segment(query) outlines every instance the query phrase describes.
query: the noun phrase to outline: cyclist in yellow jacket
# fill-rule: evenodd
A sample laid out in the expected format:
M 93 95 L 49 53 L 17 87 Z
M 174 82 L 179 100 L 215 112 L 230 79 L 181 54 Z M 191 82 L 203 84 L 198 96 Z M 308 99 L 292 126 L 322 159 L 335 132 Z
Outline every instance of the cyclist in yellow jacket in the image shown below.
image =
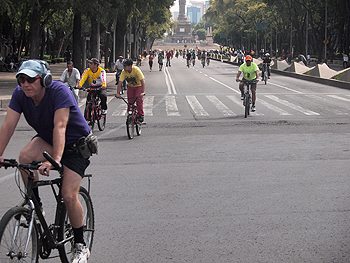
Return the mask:
M 106 88 L 107 90 L 106 74 L 105 70 L 101 67 L 98 65 L 100 64 L 98 59 L 94 58 L 92 58 L 92 59 L 88 61 L 89 68 L 85 69 L 85 70 L 82 75 L 81 79 L 79 83 L 79 88 L 81 88 L 87 80 L 90 87 L 101 87 L 101 91 L 97 91 L 101 101 L 102 114 L 107 114 L 107 97 Z M 91 95 L 89 94 L 87 98 L 87 102 L 91 100 Z

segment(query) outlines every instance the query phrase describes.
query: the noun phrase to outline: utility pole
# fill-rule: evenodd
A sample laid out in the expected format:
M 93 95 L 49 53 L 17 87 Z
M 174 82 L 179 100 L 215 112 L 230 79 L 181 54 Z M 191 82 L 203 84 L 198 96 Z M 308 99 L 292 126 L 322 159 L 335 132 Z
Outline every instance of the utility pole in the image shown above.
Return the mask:
M 306 35 L 305 40 L 306 38 L 305 45 L 305 56 L 307 56 L 309 51 L 308 50 L 308 32 L 309 26 L 308 19 L 309 13 L 307 9 L 306 18 L 306 29 L 305 31 Z
M 324 46 L 324 61 L 326 64 L 327 58 L 327 46 L 328 42 L 327 37 L 327 32 L 328 16 L 328 2 L 329 1 L 325 0 L 325 29 Z

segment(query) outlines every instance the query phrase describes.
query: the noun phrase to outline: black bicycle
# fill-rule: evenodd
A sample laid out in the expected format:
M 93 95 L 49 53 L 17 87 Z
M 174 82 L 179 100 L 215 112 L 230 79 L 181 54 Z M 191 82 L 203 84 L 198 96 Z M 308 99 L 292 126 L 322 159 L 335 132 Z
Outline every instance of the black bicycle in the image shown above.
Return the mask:
M 20 181 L 18 170 L 25 171 L 28 175 L 28 181 L 25 193 L 19 186 L 24 202 L 19 206 L 13 207 L 5 213 L 0 222 L 0 262 L 27 262 L 34 263 L 38 262 L 39 258 L 46 259 L 58 256 L 50 256 L 52 251 L 57 248 L 61 262 L 68 263 L 74 248 L 73 232 L 61 194 L 63 167 L 59 164 L 46 152 L 43 152 L 45 159 L 49 161 L 61 176 L 52 180 L 46 180 L 34 181 L 34 171 L 40 167 L 41 162 L 35 162 L 28 164 L 19 164 L 15 159 L 5 159 L 0 166 L 6 168 L 17 168 L 16 178 Z M 88 190 L 80 186 L 79 198 L 83 207 L 84 215 L 84 240 L 91 252 L 94 234 L 94 211 L 90 195 L 90 179 L 92 175 L 85 175 L 84 177 L 88 178 Z M 50 185 L 57 204 L 54 222 L 49 226 L 41 210 L 41 206 L 33 193 L 33 188 Z
M 244 80 L 239 81 L 243 83 L 244 90 L 243 95 L 243 103 L 245 115 L 245 119 L 246 118 L 250 115 L 250 107 L 252 103 L 252 98 L 251 87 L 252 85 L 257 83 L 257 80 L 250 80 L 250 81 L 243 79 Z
M 100 97 L 99 96 L 99 92 L 101 92 L 101 87 L 91 87 L 87 89 L 86 89 L 89 94 L 90 99 L 87 103 L 84 112 L 84 116 L 92 130 L 94 129 L 95 123 L 97 123 L 99 131 L 103 131 L 105 129 L 106 119 L 106 114 L 102 114 L 101 101 Z
M 136 129 L 136 133 L 139 137 L 141 134 L 142 124 L 139 120 L 138 117 L 138 113 L 136 103 L 137 98 L 134 99 L 133 103 L 129 103 L 127 99 L 128 98 L 120 97 L 116 97 L 121 99 L 127 104 L 128 108 L 128 112 L 126 120 L 126 124 L 127 134 L 129 139 L 133 139 L 134 137 L 135 131 Z M 146 94 L 142 93 L 141 96 L 143 96 Z

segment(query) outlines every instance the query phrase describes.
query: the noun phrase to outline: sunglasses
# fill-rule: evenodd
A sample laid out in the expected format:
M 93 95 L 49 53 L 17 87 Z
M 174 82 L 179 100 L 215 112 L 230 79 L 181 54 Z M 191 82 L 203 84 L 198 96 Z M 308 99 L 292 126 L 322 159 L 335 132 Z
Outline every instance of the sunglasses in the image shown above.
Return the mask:
M 17 80 L 19 84 L 22 84 L 26 81 L 31 84 L 31 83 L 35 83 L 34 82 L 41 77 L 38 76 L 34 77 L 30 77 L 26 75 L 21 75 L 17 77 Z

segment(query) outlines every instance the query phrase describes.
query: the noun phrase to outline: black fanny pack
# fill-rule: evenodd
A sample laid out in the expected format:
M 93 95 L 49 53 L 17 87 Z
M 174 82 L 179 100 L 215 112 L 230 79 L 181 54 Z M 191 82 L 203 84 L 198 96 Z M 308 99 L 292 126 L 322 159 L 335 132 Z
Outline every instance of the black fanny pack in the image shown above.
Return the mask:
M 69 148 L 79 153 L 80 153 L 81 156 L 86 159 L 90 158 L 93 154 L 98 154 L 98 143 L 97 136 L 96 136 L 91 133 L 87 136 L 86 137 L 82 137 L 75 143 L 70 147 Z

